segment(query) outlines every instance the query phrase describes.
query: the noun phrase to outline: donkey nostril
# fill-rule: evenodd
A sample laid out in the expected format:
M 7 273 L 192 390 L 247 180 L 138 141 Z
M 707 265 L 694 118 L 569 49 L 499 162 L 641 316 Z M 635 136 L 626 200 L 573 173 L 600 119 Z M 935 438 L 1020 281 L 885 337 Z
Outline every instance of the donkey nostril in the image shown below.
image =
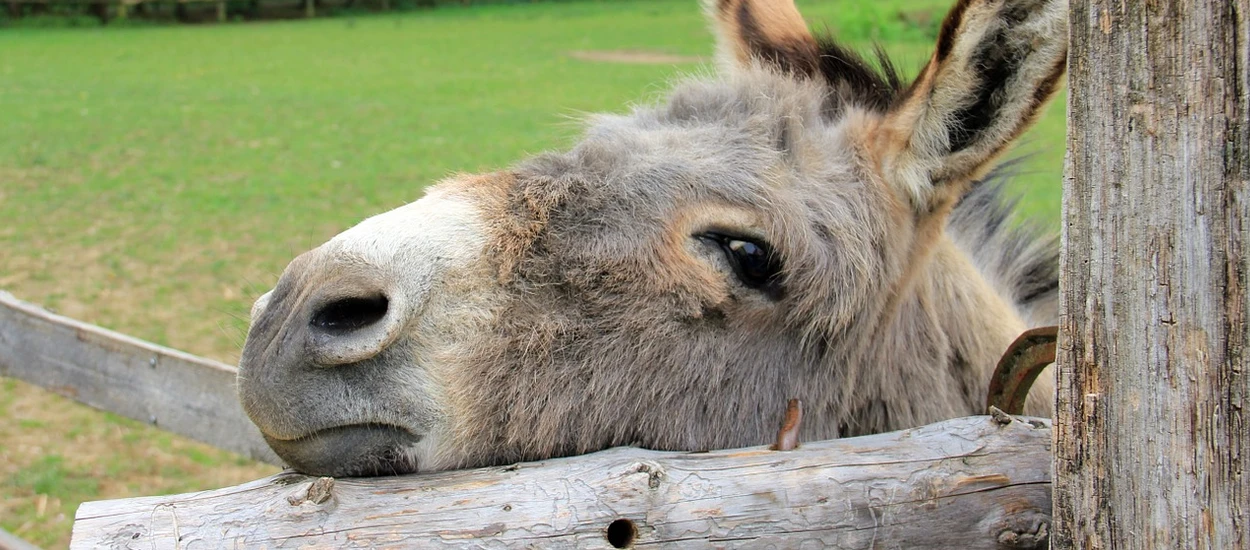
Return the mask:
M 358 330 L 376 323 L 384 318 L 388 309 L 388 300 L 383 294 L 371 297 L 354 297 L 340 299 L 323 305 L 313 316 L 311 322 L 313 326 L 326 332 L 339 333 L 344 333 Z
M 358 363 L 379 354 L 398 336 L 400 325 L 399 313 L 403 311 L 403 297 L 396 294 L 394 302 L 375 288 L 341 289 L 337 292 L 311 301 L 312 313 L 307 322 L 305 346 L 306 357 L 314 366 L 329 367 Z

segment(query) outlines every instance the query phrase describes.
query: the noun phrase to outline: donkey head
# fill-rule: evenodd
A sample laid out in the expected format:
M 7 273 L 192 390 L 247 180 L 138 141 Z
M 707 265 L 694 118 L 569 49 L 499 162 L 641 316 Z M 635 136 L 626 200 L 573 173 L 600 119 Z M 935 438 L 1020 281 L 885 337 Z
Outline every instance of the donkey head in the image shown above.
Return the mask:
M 1066 64 L 1065 0 L 961 0 L 946 19 L 931 59 L 913 83 L 905 85 L 885 61 L 879 69 L 836 44 L 812 36 L 790 0 L 720 0 L 706 7 L 720 37 L 721 76 L 681 83 L 662 105 L 591 118 L 584 139 L 569 152 L 542 155 L 501 173 L 453 178 L 429 189 L 419 201 L 369 219 L 291 262 L 273 290 L 257 300 L 240 368 L 239 391 L 245 409 L 280 456 L 307 473 L 338 475 L 405 472 L 491 464 L 586 452 L 617 445 L 692 450 L 763 444 L 776 432 L 788 397 L 805 401 L 804 438 L 826 438 L 895 429 L 978 412 L 993 363 L 1020 330 L 1053 316 L 1056 258 L 1052 248 L 1007 225 L 993 184 L 978 184 L 994 157 L 1027 128 L 1056 89 Z

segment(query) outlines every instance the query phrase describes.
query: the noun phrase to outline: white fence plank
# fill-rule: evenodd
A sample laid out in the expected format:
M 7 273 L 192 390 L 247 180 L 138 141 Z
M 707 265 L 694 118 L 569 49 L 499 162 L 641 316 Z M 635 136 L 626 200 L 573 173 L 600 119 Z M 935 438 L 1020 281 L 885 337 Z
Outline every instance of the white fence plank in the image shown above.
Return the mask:
M 157 345 L 52 313 L 0 291 L 0 375 L 21 379 L 96 408 L 145 422 L 165 430 L 269 463 L 281 464 L 242 410 L 237 398 L 235 386 L 236 369 L 228 365 Z

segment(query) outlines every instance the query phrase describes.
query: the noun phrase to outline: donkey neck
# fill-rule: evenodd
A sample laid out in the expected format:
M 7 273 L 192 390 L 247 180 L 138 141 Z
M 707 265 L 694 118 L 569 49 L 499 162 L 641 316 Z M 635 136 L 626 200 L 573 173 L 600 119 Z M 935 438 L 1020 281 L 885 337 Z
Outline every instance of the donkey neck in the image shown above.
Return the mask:
M 970 256 L 948 237 L 942 235 L 933 240 L 931 251 L 916 270 L 872 329 L 873 334 L 861 335 L 860 341 L 870 342 L 853 361 L 858 367 L 851 387 L 856 389 L 845 396 L 847 405 L 841 436 L 893 430 L 968 414 L 981 414 L 992 368 L 1013 338 L 1025 328 L 1022 318 L 972 262 Z M 875 396 L 866 400 L 859 396 Z

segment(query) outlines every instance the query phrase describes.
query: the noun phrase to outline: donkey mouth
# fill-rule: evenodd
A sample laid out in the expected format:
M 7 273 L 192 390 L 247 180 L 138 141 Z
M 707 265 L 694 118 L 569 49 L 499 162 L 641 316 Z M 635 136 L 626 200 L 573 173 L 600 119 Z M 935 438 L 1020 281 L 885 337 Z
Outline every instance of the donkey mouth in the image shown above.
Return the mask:
M 372 423 L 363 423 L 323 429 L 295 439 L 280 439 L 265 435 L 265 440 L 278 456 L 299 472 L 311 475 L 342 477 L 399 475 L 418 472 L 417 458 L 410 448 L 421 441 L 422 437 L 407 430 L 393 425 Z

